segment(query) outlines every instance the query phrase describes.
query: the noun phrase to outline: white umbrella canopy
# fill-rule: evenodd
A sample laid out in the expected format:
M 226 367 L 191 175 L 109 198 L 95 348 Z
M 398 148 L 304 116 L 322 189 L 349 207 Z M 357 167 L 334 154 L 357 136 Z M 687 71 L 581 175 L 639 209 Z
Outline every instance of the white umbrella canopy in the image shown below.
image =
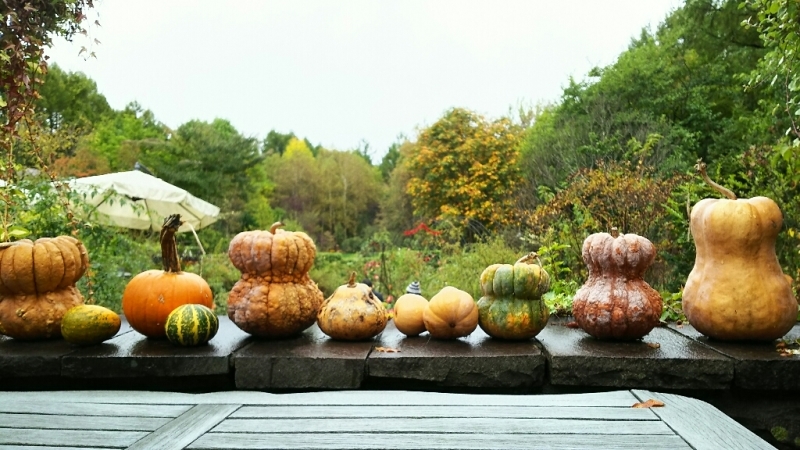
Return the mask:
M 82 197 L 85 203 L 91 207 L 90 216 L 101 223 L 128 228 L 144 230 L 160 230 L 163 224 L 164 218 L 172 214 L 180 214 L 184 223 L 178 231 L 184 232 L 205 227 L 215 222 L 218 218 L 220 209 L 216 206 L 196 197 L 184 190 L 153 176 L 137 171 L 128 171 L 74 179 L 67 182 L 70 188 Z

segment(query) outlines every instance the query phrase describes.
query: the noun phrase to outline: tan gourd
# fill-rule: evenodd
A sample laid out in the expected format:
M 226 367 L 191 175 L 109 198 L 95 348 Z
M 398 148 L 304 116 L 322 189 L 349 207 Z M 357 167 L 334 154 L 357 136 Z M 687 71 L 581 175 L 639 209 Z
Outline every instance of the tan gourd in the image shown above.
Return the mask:
M 423 319 L 423 313 L 428 304 L 428 300 L 421 296 L 416 294 L 404 294 L 397 299 L 394 308 L 394 322 L 397 329 L 402 333 L 408 336 L 416 336 L 426 331 L 425 325 Z
M 683 290 L 683 310 L 692 326 L 704 335 L 721 340 L 773 340 L 781 337 L 789 331 L 797 320 L 798 305 L 786 276 L 782 272 L 775 251 L 775 243 L 782 226 L 782 212 L 773 200 L 762 196 L 746 199 L 737 199 L 733 192 L 713 182 L 706 173 L 706 165 L 700 160 L 696 168 L 707 183 L 728 199 L 703 199 L 691 208 L 690 229 L 696 245 L 696 261 Z
M 370 287 L 365 284 L 355 282 L 356 273 L 352 271 L 348 283 L 337 288 L 332 295 L 324 301 L 317 316 L 318 325 L 323 332 L 334 339 L 347 340 L 361 340 L 371 338 L 383 331 L 388 321 L 387 312 L 382 303 L 374 296 Z
M 470 294 L 451 286 L 446 286 L 431 298 L 423 314 L 423 320 L 426 328 L 432 337 L 440 339 L 454 339 L 467 336 L 477 328 L 479 319 L 479 312 L 476 303 Z

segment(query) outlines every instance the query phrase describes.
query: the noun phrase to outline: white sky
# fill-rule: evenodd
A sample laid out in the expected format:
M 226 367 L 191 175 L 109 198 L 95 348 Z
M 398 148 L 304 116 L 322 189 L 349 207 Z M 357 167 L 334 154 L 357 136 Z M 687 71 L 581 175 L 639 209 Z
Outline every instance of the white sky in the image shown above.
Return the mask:
M 556 101 L 571 75 L 581 80 L 591 67 L 611 64 L 643 27 L 655 28 L 682 0 L 251 0 L 222 1 L 200 0 L 96 0 L 91 20 L 99 16 L 100 27 L 90 27 L 90 37 L 102 43 L 89 45 L 90 40 L 78 35 L 73 43 L 59 42 L 47 54 L 66 71 L 81 71 L 94 80 L 115 110 L 135 100 L 172 128 L 193 119 L 210 121 L 217 117 L 227 119 L 244 135 L 263 138 L 270 129 L 294 134 L 331 149 L 350 150 L 367 141 L 375 164 L 401 132 L 413 139 L 418 129 L 432 124 L 450 107 L 465 107 L 493 119 L 507 113 L 510 107 Z M 83 45 L 98 56 L 87 60 L 77 54 Z

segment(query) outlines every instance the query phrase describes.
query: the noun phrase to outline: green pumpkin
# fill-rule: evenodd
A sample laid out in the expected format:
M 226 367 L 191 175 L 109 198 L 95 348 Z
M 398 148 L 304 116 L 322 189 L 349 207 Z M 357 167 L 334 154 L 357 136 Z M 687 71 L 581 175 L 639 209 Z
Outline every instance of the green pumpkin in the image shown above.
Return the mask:
M 97 305 L 79 305 L 69 309 L 64 315 L 61 322 L 61 334 L 66 341 L 73 344 L 82 346 L 99 344 L 109 339 L 117 334 L 121 327 L 121 319 L 117 313 L 107 308 Z
M 514 265 L 506 264 L 494 264 L 486 268 L 481 275 L 480 282 L 483 295 L 478 302 L 479 316 L 479 326 L 489 335 L 495 338 L 514 340 L 530 339 L 538 334 L 545 326 L 549 317 L 549 311 L 541 296 L 549 290 L 550 282 L 549 274 L 542 268 L 537 254 L 531 253 L 519 259 Z
M 205 344 L 215 336 L 219 328 L 219 321 L 215 313 L 209 308 L 203 305 L 197 304 L 186 304 L 178 307 L 171 312 L 168 317 L 165 324 L 165 329 L 168 340 L 174 344 L 182 346 L 195 346 Z

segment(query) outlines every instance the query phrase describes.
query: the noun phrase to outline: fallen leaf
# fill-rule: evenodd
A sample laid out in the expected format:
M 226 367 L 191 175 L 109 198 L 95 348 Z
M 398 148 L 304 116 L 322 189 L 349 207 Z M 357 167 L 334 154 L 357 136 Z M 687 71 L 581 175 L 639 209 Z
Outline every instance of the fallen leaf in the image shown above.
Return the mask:
M 379 352 L 393 353 L 397 353 L 401 351 L 400 350 L 395 348 L 385 347 L 376 347 L 375 350 Z
M 565 326 L 569 328 L 579 328 L 579 324 L 575 321 L 567 322 Z
M 632 408 L 641 408 L 662 407 L 666 405 L 662 402 L 658 400 L 652 399 L 650 399 L 645 402 L 639 402 L 632 405 Z
M 647 345 L 651 348 L 656 349 L 660 348 L 660 344 L 658 343 L 647 343 Z

